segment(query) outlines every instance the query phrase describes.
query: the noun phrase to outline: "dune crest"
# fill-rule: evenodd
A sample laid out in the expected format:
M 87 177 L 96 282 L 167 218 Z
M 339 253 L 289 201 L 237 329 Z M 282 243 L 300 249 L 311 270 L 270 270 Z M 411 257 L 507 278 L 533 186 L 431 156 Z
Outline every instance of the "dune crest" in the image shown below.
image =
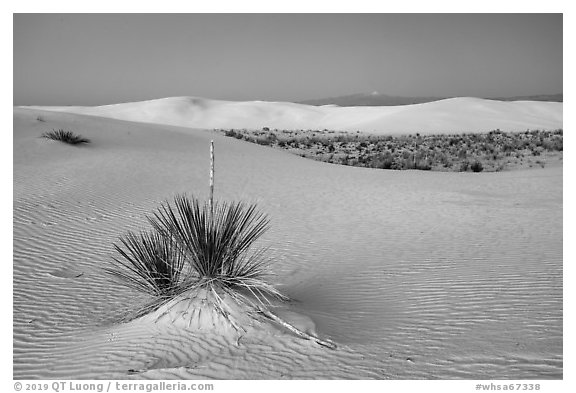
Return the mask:
M 485 132 L 496 129 L 504 131 L 524 131 L 528 129 L 562 129 L 563 104 L 554 102 L 519 101 L 507 102 L 468 97 L 451 98 L 427 103 L 397 106 L 361 107 L 315 106 L 285 102 L 250 101 L 240 102 L 207 99 L 198 97 L 172 97 L 147 101 L 90 107 L 35 107 L 31 108 L 112 118 L 122 120 L 196 128 L 237 128 L 260 129 L 265 127 L 281 129 L 326 129 L 348 131 L 360 131 L 380 134 Z

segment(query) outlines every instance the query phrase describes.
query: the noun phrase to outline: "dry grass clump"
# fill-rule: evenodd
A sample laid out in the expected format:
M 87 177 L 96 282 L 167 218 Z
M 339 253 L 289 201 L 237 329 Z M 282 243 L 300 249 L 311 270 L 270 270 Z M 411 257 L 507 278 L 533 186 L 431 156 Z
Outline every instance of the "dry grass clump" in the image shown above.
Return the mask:
M 54 130 L 49 132 L 45 132 L 42 137 L 49 139 L 60 141 L 65 143 L 73 145 L 84 144 L 90 143 L 90 140 L 80 135 L 75 134 L 71 131 L 67 131 L 62 129 Z

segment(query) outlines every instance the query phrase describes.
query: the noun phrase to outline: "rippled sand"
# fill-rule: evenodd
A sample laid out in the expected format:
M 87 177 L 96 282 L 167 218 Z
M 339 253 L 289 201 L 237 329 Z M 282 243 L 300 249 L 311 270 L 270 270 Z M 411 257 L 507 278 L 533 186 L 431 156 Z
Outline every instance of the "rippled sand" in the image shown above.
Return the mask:
M 205 131 L 27 109 L 14 109 L 14 289 L 14 378 L 189 378 L 278 379 L 282 378 L 475 379 L 563 378 L 562 283 L 562 167 L 497 173 L 450 173 L 376 170 L 332 165 L 303 159 L 283 152 L 224 137 Z M 273 327 L 254 329 L 241 338 L 212 330 L 139 320 L 125 325 L 113 322 L 121 310 L 138 301 L 138 294 L 109 280 L 101 270 L 111 262 L 112 243 L 127 230 L 147 228 L 145 216 L 175 193 L 188 192 L 204 198 L 208 190 L 208 151 L 211 138 L 216 144 L 216 198 L 254 201 L 270 215 L 272 227 L 263 240 L 278 260 L 274 266 L 280 288 L 297 301 L 285 309 L 285 317 L 336 342 L 339 349 L 332 351 Z M 93 140 L 89 146 L 73 147 L 38 137 L 53 128 L 67 128 Z

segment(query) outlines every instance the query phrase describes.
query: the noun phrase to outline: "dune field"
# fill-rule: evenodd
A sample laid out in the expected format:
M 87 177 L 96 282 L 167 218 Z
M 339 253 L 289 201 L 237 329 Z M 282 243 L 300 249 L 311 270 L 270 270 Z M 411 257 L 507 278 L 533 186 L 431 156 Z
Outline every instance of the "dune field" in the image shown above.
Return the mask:
M 370 117 L 370 106 L 359 115 L 347 108 L 317 107 L 296 104 L 252 103 L 249 113 L 235 109 L 243 104 L 185 98 L 91 108 L 14 108 L 13 253 L 13 376 L 17 379 L 563 379 L 562 214 L 563 171 L 561 166 L 492 173 L 462 173 L 380 170 L 333 165 L 309 160 L 277 150 L 226 137 L 205 128 L 230 127 L 351 127 L 371 131 L 383 125 L 399 132 L 403 116 L 418 107 L 435 114 L 433 123 L 413 117 L 407 128 L 428 124 L 424 132 L 442 129 L 450 101 L 380 109 L 388 114 Z M 216 199 L 255 202 L 271 218 L 271 228 L 261 240 L 275 258 L 276 287 L 294 299 L 277 312 L 297 327 L 338 344 L 335 351 L 270 324 L 254 323 L 240 336 L 213 317 L 197 324 L 144 317 L 128 323 L 118 323 L 118 315 L 138 302 L 141 295 L 109 278 L 102 270 L 113 262 L 113 244 L 125 231 L 147 228 L 146 215 L 177 193 L 208 197 L 209 144 L 213 139 L 216 151 Z M 462 123 L 476 128 L 472 107 L 479 106 L 486 116 L 481 128 L 562 128 L 562 104 L 455 99 L 462 111 Z M 70 130 L 92 140 L 88 145 L 72 146 L 39 137 L 52 129 Z M 236 108 L 222 114 L 225 105 Z M 284 110 L 293 104 L 298 111 Z
M 405 134 L 418 132 L 422 134 L 444 133 L 482 132 L 498 129 L 505 131 L 524 131 L 528 129 L 562 129 L 563 104 L 556 102 L 541 102 L 525 101 L 507 102 L 468 97 L 453 98 L 420 104 L 393 106 L 362 107 L 315 106 L 285 102 L 245 101 L 238 102 L 206 99 L 197 97 L 171 97 L 157 100 L 90 107 L 37 107 L 43 109 L 106 117 L 124 120 L 155 123 L 198 128 L 235 128 L 260 129 L 264 127 L 283 129 L 322 129 L 369 132 L 379 134 Z

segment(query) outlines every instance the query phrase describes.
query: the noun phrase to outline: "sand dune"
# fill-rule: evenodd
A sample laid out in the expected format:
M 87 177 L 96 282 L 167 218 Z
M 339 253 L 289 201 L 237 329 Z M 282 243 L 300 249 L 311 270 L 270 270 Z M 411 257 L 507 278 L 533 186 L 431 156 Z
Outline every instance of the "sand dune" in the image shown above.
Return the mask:
M 425 134 L 436 133 L 485 132 L 496 129 L 504 131 L 524 131 L 528 129 L 562 129 L 563 103 L 526 101 L 506 102 L 474 98 L 455 98 L 420 104 L 385 107 L 359 107 L 315 106 L 294 103 L 254 101 L 239 102 L 212 100 L 194 97 L 176 97 L 149 101 L 92 107 L 36 107 L 40 109 L 106 117 L 117 119 L 198 128 L 241 128 L 260 129 L 264 127 L 283 129 L 324 129 L 369 132 L 383 134 L 421 133 Z
M 484 174 L 376 170 L 325 164 L 202 130 L 16 107 L 14 111 L 13 332 L 14 378 L 161 379 L 183 378 L 282 379 L 423 379 L 560 379 L 563 375 L 562 279 L 562 167 Z M 211 328 L 209 321 L 195 326 L 143 318 L 124 325 L 114 322 L 119 313 L 142 299 L 131 290 L 109 279 L 101 269 L 112 261 L 113 244 L 125 231 L 147 228 L 146 216 L 175 193 L 189 192 L 203 199 L 208 193 L 208 149 L 211 138 L 216 144 L 216 198 L 254 202 L 271 217 L 271 229 L 261 241 L 274 254 L 278 288 L 297 301 L 286 306 L 282 313 L 290 321 L 338 343 L 338 350 L 329 350 L 276 327 L 255 325 L 242 337 Z M 213 119 L 228 105 L 244 116 L 245 111 L 272 113 L 267 105 L 223 103 L 185 99 L 168 100 L 81 110 L 89 113 L 158 122 Z M 53 128 L 67 128 L 93 140 L 88 146 L 75 147 L 38 137 Z M 330 110 L 289 104 L 270 105 L 280 111 L 276 119 L 300 109 L 311 118 Z M 540 106 L 526 102 L 519 106 L 536 114 Z M 162 108 L 171 110 L 171 115 L 156 117 Z M 487 109 L 485 101 L 465 100 Z

